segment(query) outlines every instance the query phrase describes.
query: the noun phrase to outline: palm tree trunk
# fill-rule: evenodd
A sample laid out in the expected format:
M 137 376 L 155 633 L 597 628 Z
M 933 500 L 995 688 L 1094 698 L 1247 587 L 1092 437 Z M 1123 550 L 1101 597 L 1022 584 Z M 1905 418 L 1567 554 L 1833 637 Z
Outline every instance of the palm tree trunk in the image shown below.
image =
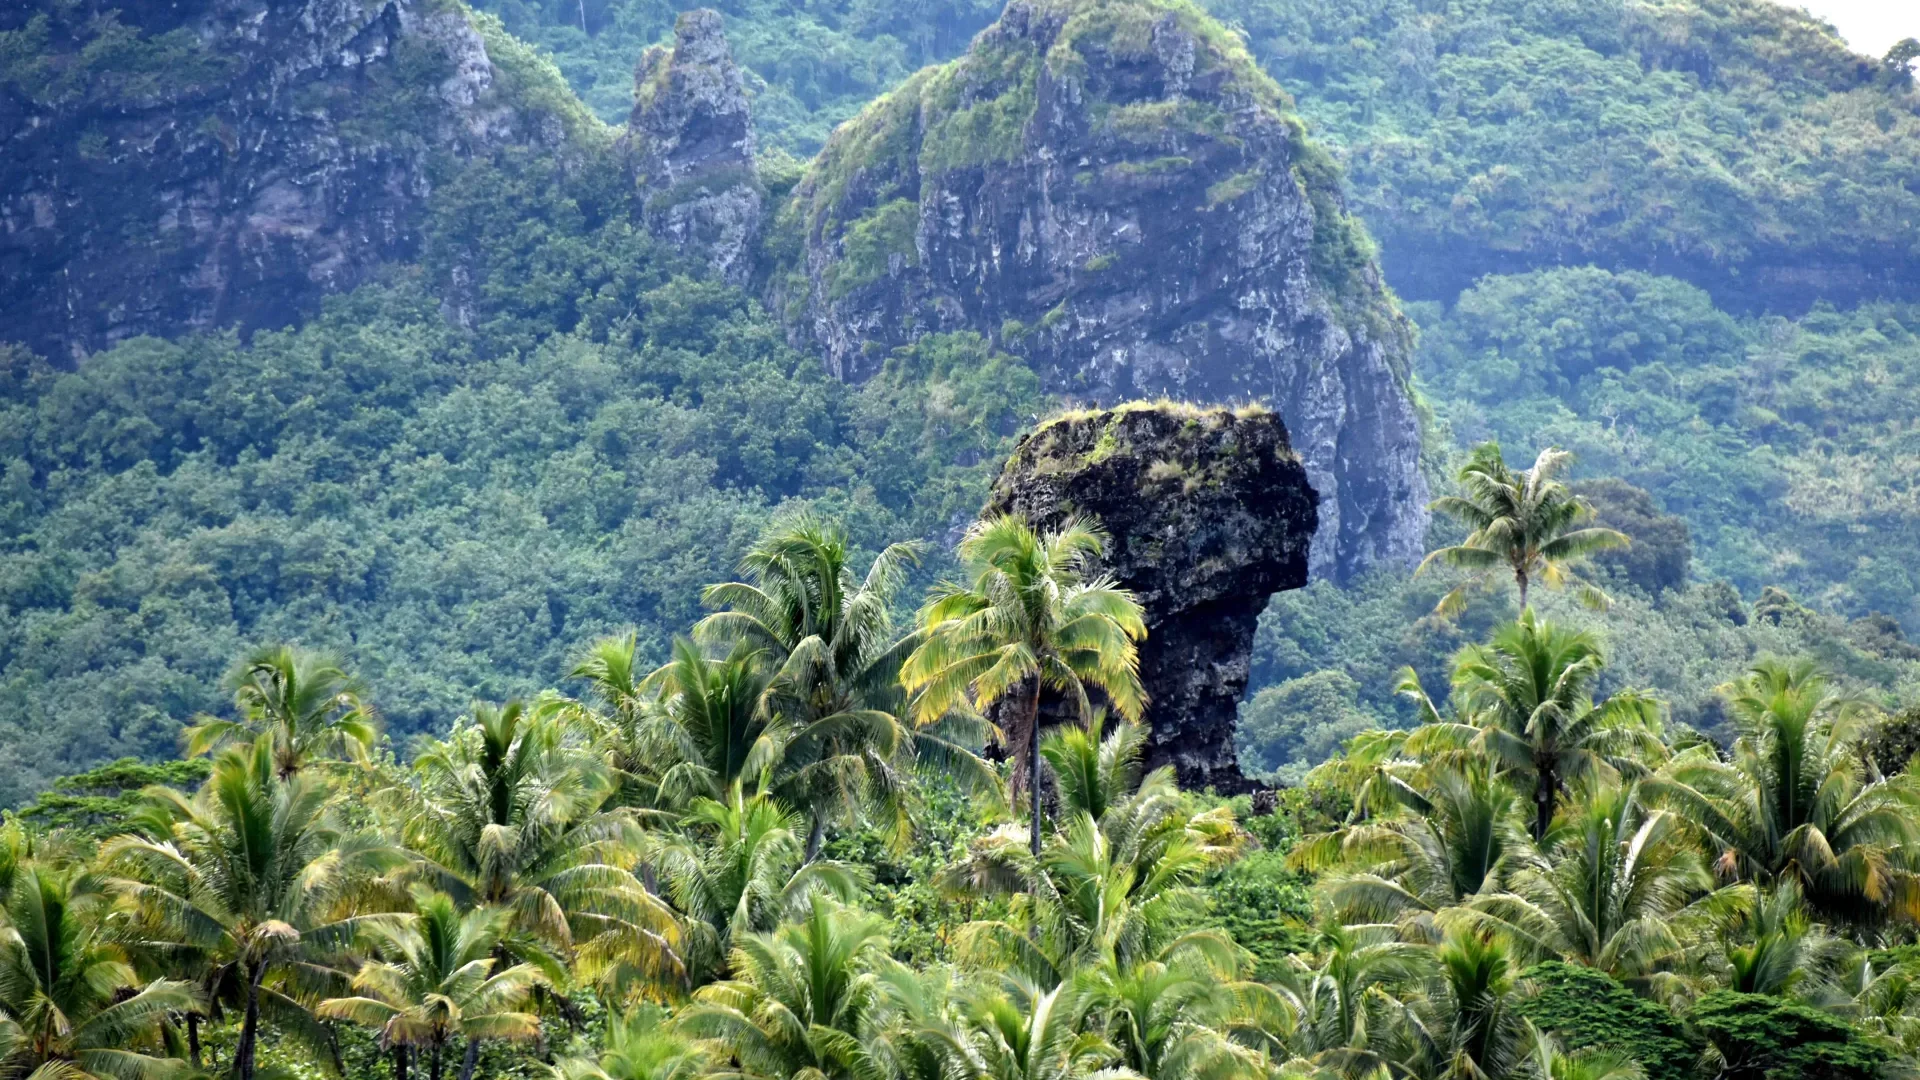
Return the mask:
M 398 1044 L 393 1049 L 394 1080 L 408 1080 L 408 1047 L 404 1044 Z
M 817 859 L 823 842 L 824 824 L 824 817 L 816 810 L 812 815 L 812 820 L 810 831 L 805 850 L 805 862 L 809 864 Z
M 259 993 L 267 965 L 263 957 L 248 977 L 246 1005 L 241 1033 L 235 1053 L 234 1070 L 237 1080 L 253 1080 L 259 1019 Z
M 1525 571 L 1517 571 L 1516 576 L 1519 592 L 1519 600 L 1520 610 L 1523 614 L 1528 607 L 1529 579 Z
M 464 1058 L 458 1080 L 472 1080 L 476 1067 L 480 1042 L 478 1038 L 469 1037 L 466 1042 Z
M 1550 828 L 1556 809 L 1557 779 L 1549 770 L 1537 770 L 1537 778 L 1535 795 L 1536 815 L 1533 830 L 1533 836 L 1536 841 L 1542 841 Z
M 193 1068 L 197 1071 L 202 1068 L 202 1053 L 197 1014 L 189 1011 L 185 1017 L 190 1055 L 190 1062 Z
M 431 1047 L 429 1061 L 429 1080 L 441 1080 L 442 1072 L 442 1044 L 436 1040 Z
M 1031 809 L 1030 846 L 1033 857 L 1038 861 L 1042 846 L 1042 806 L 1040 788 L 1040 760 L 1039 711 L 1041 692 L 1041 681 L 1037 672 L 1029 710 L 1029 776 Z

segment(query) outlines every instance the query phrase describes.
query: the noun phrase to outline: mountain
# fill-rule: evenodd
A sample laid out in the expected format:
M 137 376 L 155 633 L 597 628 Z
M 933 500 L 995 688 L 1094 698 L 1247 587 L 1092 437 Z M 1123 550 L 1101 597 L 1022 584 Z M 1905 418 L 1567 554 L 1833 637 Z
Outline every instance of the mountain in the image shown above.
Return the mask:
M 323 296 L 364 283 L 386 262 L 417 257 L 433 194 L 460 162 L 517 148 L 566 162 L 611 137 L 572 97 L 550 66 L 488 19 L 441 0 L 227 3 L 191 0 L 163 5 L 80 3 L 10 5 L 0 22 L 0 235 L 0 292 L 9 302 L 4 337 L 66 362 L 136 335 L 285 326 L 315 313 Z
M 1817 299 L 1848 307 L 1869 299 L 1920 299 L 1920 197 L 1909 181 L 1920 167 L 1920 101 L 1904 59 L 1856 56 L 1827 27 L 1795 6 L 1759 0 L 1204 0 L 1200 5 L 1241 38 L 1253 57 L 1297 101 L 1298 114 L 1343 167 L 1350 205 L 1381 244 L 1389 283 L 1405 297 L 1446 302 L 1484 275 L 1588 264 L 1674 276 L 1706 289 L 1727 310 L 1802 313 Z M 953 0 L 907 5 L 856 0 L 715 0 L 727 18 L 769 145 L 811 155 L 834 124 L 924 64 L 952 59 L 1000 13 L 990 0 Z M 624 115 L 629 57 L 670 28 L 670 18 L 648 0 L 479 0 L 520 34 L 551 49 L 563 72 L 611 119 Z
M 890 350 L 925 334 L 970 329 L 1027 358 L 1052 393 L 1102 403 L 1159 395 L 1201 401 L 1263 401 L 1277 408 L 1322 500 L 1315 572 L 1342 576 L 1417 559 L 1425 530 L 1426 485 L 1418 469 L 1419 427 L 1405 384 L 1411 334 L 1381 281 L 1365 230 L 1343 205 L 1337 170 L 1305 133 L 1284 92 L 1258 69 L 1236 39 L 1189 5 L 1159 1 L 1015 0 L 959 61 L 924 70 L 835 132 L 780 210 L 770 241 L 771 303 L 843 379 L 869 378 Z

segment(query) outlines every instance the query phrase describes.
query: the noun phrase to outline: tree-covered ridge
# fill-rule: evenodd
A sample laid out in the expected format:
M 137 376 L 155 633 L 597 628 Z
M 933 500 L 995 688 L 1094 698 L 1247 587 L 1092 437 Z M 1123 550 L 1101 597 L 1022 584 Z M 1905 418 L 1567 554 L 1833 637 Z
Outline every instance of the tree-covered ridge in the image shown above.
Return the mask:
M 58 775 L 126 754 L 165 758 L 176 748 L 180 722 L 215 705 L 214 683 L 245 643 L 281 637 L 336 648 L 379 687 L 382 712 L 396 735 L 440 727 L 481 686 L 490 697 L 531 690 L 541 669 L 559 665 L 580 634 L 639 625 L 647 655 L 663 659 L 670 632 L 697 611 L 699 588 L 733 562 L 772 508 L 796 497 L 847 510 L 860 537 L 938 534 L 974 511 L 1013 427 L 1038 408 L 1037 383 L 1019 362 L 968 338 L 930 340 L 890 362 L 886 373 L 856 391 L 827 378 L 737 291 L 677 278 L 657 281 L 623 306 L 617 331 L 538 332 L 517 352 L 535 312 L 491 321 L 474 333 L 447 325 L 438 304 L 411 283 L 369 288 L 330 304 L 328 313 L 300 331 L 260 335 L 247 347 L 225 337 L 131 342 L 62 374 L 15 353 L 8 366 L 3 639 L 10 800 L 22 799 Z
M 765 144 L 801 157 L 812 154 L 839 123 L 925 65 L 949 59 L 963 50 L 970 36 L 996 18 L 1003 5 L 995 0 L 937 0 L 905 6 L 880 0 L 826 0 L 796 4 L 746 0 L 727 0 L 709 5 L 728 18 L 728 35 L 738 60 L 749 70 L 756 127 Z M 669 38 L 675 18 L 685 5 L 655 0 L 483 0 L 473 6 L 497 14 L 512 33 L 549 51 L 582 100 L 610 125 L 624 122 L 632 105 L 634 61 L 647 46 Z
M 1362 3 L 1227 0 L 1210 8 L 1245 29 L 1257 57 L 1296 97 L 1318 133 L 1339 149 L 1357 209 L 1382 242 L 1389 277 L 1405 295 L 1447 300 L 1483 274 L 1581 262 L 1674 275 L 1707 287 L 1728 308 L 1798 310 L 1819 296 L 1848 305 L 1876 295 L 1912 296 L 1916 276 L 1913 237 L 1920 206 L 1901 177 L 1912 174 L 1920 103 L 1905 67 L 1851 54 L 1823 25 L 1797 9 L 1760 0 L 1584 3 L 1459 1 L 1434 8 L 1391 0 Z
M 1454 2 L 1437 7 L 1396 0 L 1216 0 L 1201 6 L 1243 35 L 1255 58 L 1293 95 L 1316 134 L 1337 149 L 1356 210 L 1384 245 L 1388 275 L 1405 296 L 1447 300 L 1482 275 L 1581 262 L 1674 275 L 1706 287 L 1729 308 L 1802 310 L 1812 297 L 1847 304 L 1875 296 L 1912 297 L 1916 276 L 1911 238 L 1920 208 L 1908 186 L 1920 109 L 1905 63 L 1858 56 L 1806 13 L 1764 0 L 1675 0 L 1589 4 Z M 743 62 L 766 82 L 755 104 L 770 143 L 804 155 L 819 147 L 830 127 L 922 65 L 951 58 L 998 14 L 998 4 L 933 5 L 879 12 L 838 0 L 781 6 L 722 5 Z M 668 6 L 641 0 L 503 2 L 510 27 L 552 49 L 569 79 L 612 122 L 625 113 L 632 57 L 671 26 Z

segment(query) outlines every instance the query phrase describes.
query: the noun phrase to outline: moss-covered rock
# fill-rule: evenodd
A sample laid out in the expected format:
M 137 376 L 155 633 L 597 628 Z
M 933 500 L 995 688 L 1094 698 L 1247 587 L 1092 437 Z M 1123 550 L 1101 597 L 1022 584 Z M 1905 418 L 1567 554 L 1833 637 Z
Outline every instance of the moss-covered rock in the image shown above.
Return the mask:
M 765 192 L 755 168 L 755 135 L 743 80 L 723 32 L 721 15 L 707 8 L 684 12 L 676 22 L 674 47 L 649 47 L 636 66 L 633 111 L 621 143 L 642 199 L 642 215 L 652 234 L 691 255 L 721 278 L 739 285 L 748 278 L 750 252 L 758 234 Z
M 1235 758 L 1233 735 L 1238 704 L 1245 691 L 1256 621 L 1272 593 L 1305 585 L 1318 499 L 1277 415 L 1263 407 L 1203 408 L 1161 401 L 1128 403 L 1111 410 L 1075 411 L 1046 422 L 1022 439 L 991 491 L 988 512 L 1018 513 L 1040 528 L 1056 527 L 1071 514 L 1094 515 L 1111 535 L 1103 566 L 1141 599 L 1149 633 L 1141 648 L 1141 676 L 1149 697 L 1150 765 L 1173 764 L 1184 786 L 1235 792 L 1246 785 Z
M 1015 0 L 961 60 L 921 72 L 837 130 L 782 208 L 768 256 L 771 309 L 785 313 L 794 336 L 817 344 L 842 379 L 866 379 L 891 348 L 932 332 L 973 330 L 1028 358 L 1053 392 L 1101 403 L 1161 394 L 1214 402 L 1266 401 L 1283 414 L 1314 485 L 1324 493 L 1315 571 L 1337 574 L 1416 556 L 1425 529 L 1418 426 L 1405 384 L 1409 329 L 1381 281 L 1366 232 L 1345 209 L 1333 162 L 1308 140 L 1286 94 L 1256 67 L 1239 38 L 1184 0 Z
M 0 296 L 8 297 L 0 338 L 21 341 L 48 357 L 67 362 L 128 337 L 237 325 L 244 330 L 282 325 L 316 309 L 321 295 L 364 282 L 383 263 L 415 253 L 432 193 L 454 164 L 509 147 L 532 147 L 561 159 L 610 150 L 613 134 L 581 106 L 551 63 L 457 0 L 341 0 L 312 4 L 199 0 L 147 5 L 28 0 L 0 18 Z

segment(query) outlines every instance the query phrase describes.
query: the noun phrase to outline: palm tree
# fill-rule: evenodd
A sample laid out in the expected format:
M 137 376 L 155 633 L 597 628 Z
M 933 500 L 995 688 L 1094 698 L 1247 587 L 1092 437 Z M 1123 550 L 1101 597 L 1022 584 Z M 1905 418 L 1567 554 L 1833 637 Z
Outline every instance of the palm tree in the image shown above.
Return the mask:
M 1420 1080 L 1533 1080 L 1538 1070 L 1539 1035 L 1520 1012 L 1521 990 L 1516 961 L 1506 942 L 1497 935 L 1469 928 L 1456 928 L 1434 949 L 1433 968 L 1423 992 L 1409 999 L 1405 1007 L 1407 1020 L 1395 1028 L 1393 1042 L 1399 1067 Z
M 0 1065 L 9 1075 L 76 1080 L 154 1080 L 183 1074 L 182 1062 L 149 1053 L 161 1047 L 160 1028 L 169 1015 L 199 1009 L 198 997 L 189 985 L 161 978 L 142 985 L 105 921 L 112 903 L 100 879 L 90 874 L 29 867 L 17 871 L 6 896 L 7 925 L 0 933 Z
M 613 802 L 621 806 L 652 809 L 662 805 L 661 784 L 667 769 L 678 756 L 680 745 L 676 732 L 647 685 L 647 675 L 641 671 L 636 635 L 632 631 L 595 640 L 580 656 L 568 677 L 586 682 L 594 703 L 572 710 L 592 746 L 602 753 L 621 787 Z
M 1183 957 L 1173 963 L 1145 962 L 1125 970 L 1102 968 L 1084 974 L 1077 982 L 1110 1042 L 1120 1053 L 1120 1065 L 1149 1080 L 1251 1080 L 1268 1074 L 1262 1056 L 1252 1047 L 1237 1043 L 1232 1036 L 1240 1033 L 1261 1050 L 1272 1047 L 1274 1027 L 1290 1022 L 1283 999 L 1269 986 L 1237 979 L 1238 971 Z
M 511 702 L 501 707 L 476 705 L 472 720 L 419 755 L 414 766 L 420 785 L 408 804 L 403 834 L 418 859 L 415 874 L 463 908 L 494 907 L 510 911 L 514 928 L 563 955 L 574 955 L 584 970 L 619 980 L 635 975 L 654 980 L 683 975 L 679 928 L 672 910 L 644 887 L 632 872 L 642 846 L 640 831 L 630 812 L 606 808 L 616 788 L 603 759 L 575 744 L 561 718 Z
M 1713 884 L 1693 847 L 1686 823 L 1670 812 L 1647 806 L 1636 783 L 1594 786 L 1562 816 L 1543 841 L 1537 854 L 1513 875 L 1512 892 L 1474 897 L 1458 913 L 1465 922 L 1496 930 L 1537 957 L 1555 957 L 1602 970 L 1623 981 L 1639 977 L 1682 948 L 1672 926 L 1676 914 Z
M 1322 925 L 1311 954 L 1292 956 L 1289 968 L 1282 972 L 1279 989 L 1295 1018 L 1286 1033 L 1289 1051 L 1309 1065 L 1331 1068 L 1346 1076 L 1368 1076 L 1388 1067 L 1382 1052 L 1397 1002 L 1390 992 L 1416 981 L 1431 965 L 1431 951 L 1404 940 L 1397 927 L 1389 924 L 1344 924 L 1331 920 Z
M 1104 1076 L 1120 1079 L 1129 1075 L 1112 1067 L 1121 1058 L 1117 1048 L 1085 1024 L 1090 1000 L 1070 985 L 1056 985 L 1047 990 L 1015 978 L 997 985 L 975 986 L 964 997 L 960 1022 L 927 1033 L 937 1044 L 944 1067 L 941 1074 L 951 1080 L 1089 1080 Z
M 924 639 L 903 664 L 902 683 L 914 696 L 915 716 L 926 722 L 967 707 L 981 713 L 1017 689 L 1029 696 L 1007 736 L 1014 749 L 1016 785 L 1024 775 L 1031 801 L 1030 851 L 1038 859 L 1044 831 L 1040 784 L 1040 698 L 1044 687 L 1067 694 L 1077 702 L 1083 722 L 1093 719 L 1087 687 L 1099 688 L 1115 711 L 1126 720 L 1139 719 L 1145 704 L 1135 644 L 1146 632 L 1139 602 L 1106 577 L 1092 575 L 1093 562 L 1105 549 L 1104 533 L 1075 517 L 1055 531 L 1039 536 L 1019 517 L 1000 515 L 974 523 L 956 550 L 972 579 L 968 586 L 946 581 L 936 588 L 921 612 Z
M 688 1033 L 714 1040 L 731 1054 L 746 1075 L 765 1077 L 815 1076 L 835 1080 L 867 1080 L 878 1075 L 866 1039 L 882 1006 L 882 993 L 873 970 L 885 957 L 886 939 L 882 920 L 814 895 L 801 919 L 770 933 L 746 935 L 735 943 L 734 979 L 702 988 L 681 1022 Z
M 853 869 L 831 861 L 806 861 L 797 836 L 798 818 L 765 793 L 748 797 L 737 783 L 726 803 L 698 798 L 681 819 L 681 831 L 661 839 L 655 853 L 668 895 L 685 918 L 687 964 L 691 980 L 697 984 L 723 971 L 736 943 L 752 933 L 771 931 L 782 921 L 809 910 L 814 894 L 823 892 L 849 902 L 858 896 L 865 882 Z
M 416 898 L 417 914 L 404 922 L 372 928 L 367 936 L 378 958 L 362 964 L 352 979 L 353 996 L 330 998 L 319 1003 L 317 1015 L 379 1028 L 381 1047 L 395 1051 L 395 1080 L 406 1080 L 406 1053 L 414 1047 L 426 1049 L 430 1080 L 441 1080 L 443 1051 L 455 1035 L 466 1038 L 466 1053 L 459 1080 L 471 1080 L 481 1039 L 528 1039 L 540 1034 L 539 1020 L 518 1008 L 544 978 L 534 965 L 518 964 L 495 971 L 511 921 L 510 911 L 483 907 L 461 914 L 452 900 L 443 894 L 425 893 Z
M 1400 813 L 1351 821 L 1340 829 L 1305 839 L 1287 857 L 1293 867 L 1325 875 L 1323 889 L 1332 908 L 1344 918 L 1365 922 L 1412 918 L 1428 923 L 1442 910 L 1503 889 L 1508 875 L 1523 863 L 1529 847 L 1517 813 L 1517 795 L 1485 762 L 1470 759 L 1431 764 L 1408 780 L 1386 773 L 1374 787 L 1397 801 Z
M 332 983 L 337 973 L 319 960 L 351 943 L 357 933 L 393 916 L 354 913 L 349 900 L 374 875 L 397 868 L 404 857 L 379 838 L 343 832 L 329 812 L 333 790 L 310 771 L 279 778 L 277 747 L 268 738 L 221 752 L 204 787 L 190 798 L 163 786 L 148 791 L 167 821 L 166 839 L 127 835 L 109 841 L 102 852 L 104 866 L 119 873 L 112 886 L 128 898 L 144 946 L 204 960 L 214 971 L 209 984 L 232 987 L 243 1017 L 233 1064 L 237 1080 L 253 1080 L 258 1031 L 263 1007 L 289 1029 L 314 1035 L 303 1000 L 312 987 Z
M 559 1080 L 703 1080 L 714 1066 L 716 1054 L 711 1044 L 687 1034 L 668 1021 L 665 1010 L 653 1005 L 640 1005 L 611 1018 L 597 1059 L 572 1058 L 561 1061 L 556 1070 Z
M 643 687 L 656 694 L 671 751 L 659 784 L 663 801 L 678 806 L 693 798 L 723 799 L 736 784 L 754 782 L 777 766 L 783 749 L 767 699 L 771 682 L 762 653 L 746 645 L 737 646 L 723 659 L 708 659 L 694 642 L 675 640 L 672 661 L 649 676 Z
M 316 757 L 344 753 L 363 758 L 376 735 L 375 714 L 364 700 L 361 684 L 342 670 L 330 656 L 284 645 L 262 648 L 249 655 L 226 676 L 226 687 L 234 694 L 237 721 L 204 716 L 185 731 L 188 757 L 203 754 L 230 740 L 266 737 L 273 747 L 276 773 L 286 780 Z
M 911 828 L 906 815 L 910 785 L 903 783 L 903 767 L 924 756 L 958 777 L 981 785 L 991 773 L 937 724 L 922 724 L 910 731 L 899 722 L 905 705 L 899 682 L 900 665 L 918 643 L 918 635 L 896 636 L 891 615 L 893 598 L 921 551 L 915 543 L 890 545 L 874 559 L 864 577 L 855 577 L 845 530 L 804 512 L 778 524 L 748 552 L 741 568 L 749 581 L 711 585 L 702 600 L 719 610 L 696 626 L 696 638 L 757 650 L 774 672 L 767 703 L 788 728 L 777 795 L 810 818 L 807 858 L 816 858 L 826 820 L 835 814 L 850 815 L 863 807 L 879 813 L 902 841 Z
M 1721 688 L 1739 734 L 1726 761 L 1707 745 L 1681 752 L 1647 783 L 1647 795 L 1689 820 L 1710 841 L 1714 869 L 1725 879 L 1794 884 L 1814 909 L 1827 918 L 1862 926 L 1887 915 L 1920 921 L 1920 878 L 1913 869 L 1920 845 L 1920 780 L 1908 773 L 1881 779 L 1857 750 L 1862 734 L 1858 704 L 1833 691 L 1825 675 L 1811 662 L 1762 659 L 1742 679 Z
M 1541 451 L 1532 468 L 1516 472 L 1507 467 L 1498 444 L 1490 441 L 1475 448 L 1469 460 L 1456 476 L 1464 495 L 1437 498 L 1429 508 L 1460 521 L 1472 530 L 1461 544 L 1438 549 L 1424 558 L 1416 574 L 1437 561 L 1473 571 L 1481 577 L 1501 568 L 1511 573 L 1519 590 L 1520 609 L 1526 610 L 1530 586 L 1536 582 L 1556 588 L 1568 583 L 1567 567 L 1590 553 L 1625 546 L 1630 539 L 1614 529 L 1579 526 L 1594 514 L 1588 503 L 1555 478 L 1573 461 L 1571 453 L 1550 447 Z M 1445 595 L 1435 611 L 1453 614 L 1465 605 L 1466 584 Z M 1601 591 L 1588 584 L 1581 589 L 1582 601 L 1603 608 L 1609 602 Z
M 1463 707 L 1459 717 L 1445 720 L 1410 668 L 1403 671 L 1401 692 L 1415 701 L 1425 723 L 1407 739 L 1407 751 L 1416 756 L 1459 751 L 1484 755 L 1530 792 L 1535 810 L 1531 833 L 1537 841 L 1546 837 L 1567 782 L 1598 772 L 1639 769 L 1641 760 L 1656 760 L 1665 750 L 1659 740 L 1659 704 L 1648 694 L 1626 690 L 1596 704 L 1590 694 L 1604 667 L 1604 656 L 1591 634 L 1567 630 L 1536 618 L 1530 609 L 1499 631 L 1490 644 L 1463 649 L 1452 674 L 1453 691 Z
M 1127 971 L 1140 962 L 1170 960 L 1175 953 L 1196 952 L 1221 961 L 1238 953 L 1230 941 L 1214 931 L 1181 932 L 1205 907 L 1197 885 L 1207 872 L 1227 863 L 1244 850 L 1246 839 L 1226 806 L 1195 813 L 1176 788 L 1171 767 L 1140 775 L 1140 757 L 1146 738 L 1145 726 L 1125 722 L 1108 733 L 1098 716 L 1090 729 L 1066 727 L 1051 734 L 1041 749 L 1061 775 L 1063 823 L 1036 861 L 1011 825 L 981 839 L 942 875 L 942 888 L 955 895 L 1007 894 L 1026 931 L 1005 920 L 982 920 L 961 929 L 960 953 L 978 966 L 995 970 L 1013 967 L 1038 985 L 1054 985 L 1080 971 L 1104 965 Z

